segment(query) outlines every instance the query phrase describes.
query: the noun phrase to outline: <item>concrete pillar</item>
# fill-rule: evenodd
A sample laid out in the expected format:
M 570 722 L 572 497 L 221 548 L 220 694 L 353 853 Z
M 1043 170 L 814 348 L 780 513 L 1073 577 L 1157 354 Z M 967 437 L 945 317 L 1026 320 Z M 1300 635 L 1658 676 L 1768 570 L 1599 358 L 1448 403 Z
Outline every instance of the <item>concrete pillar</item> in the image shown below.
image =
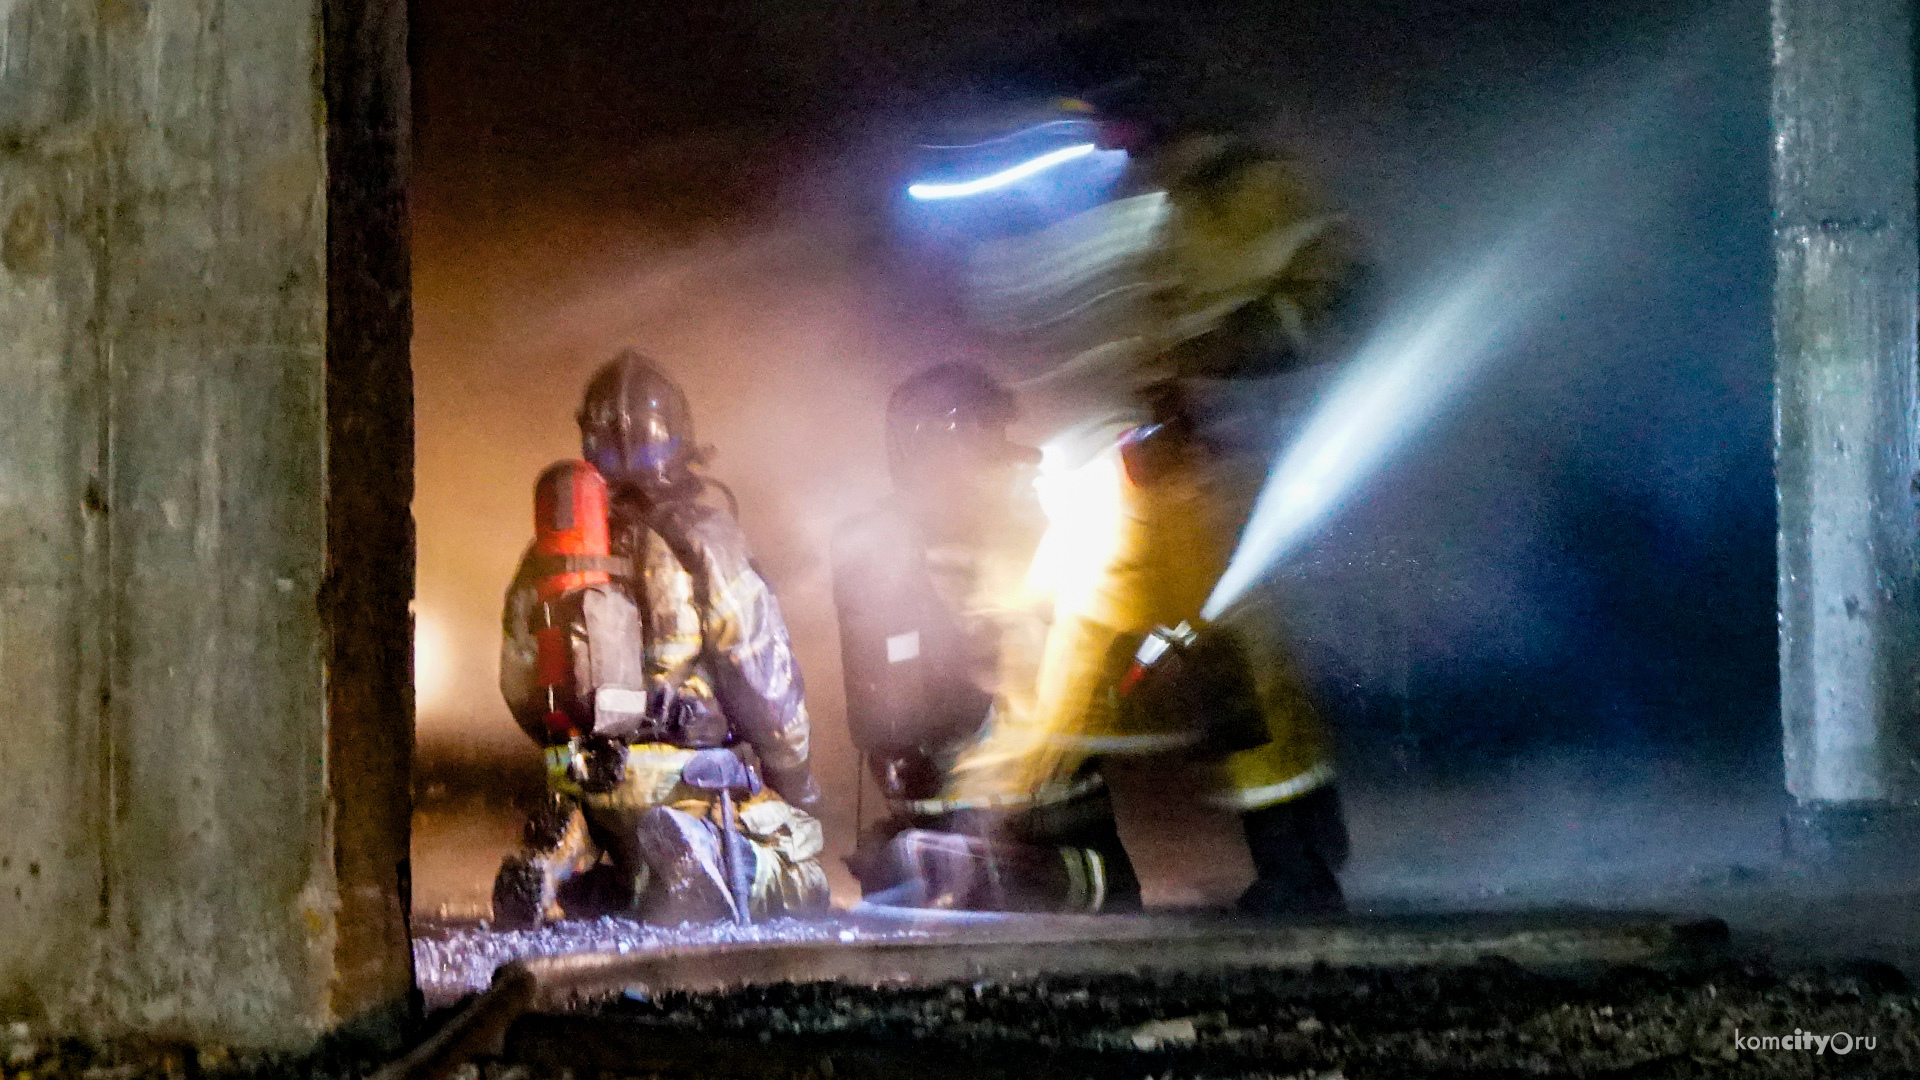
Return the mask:
M 297 1050 L 346 1023 L 391 1037 L 410 1000 L 405 848 L 410 744 L 411 400 L 403 181 L 407 122 L 404 0 L 15 0 L 0 4 L 0 508 L 0 1019 L 25 1018 L 57 1031 Z
M 1911 0 L 1773 0 L 1773 161 L 1780 652 L 1786 781 L 1817 841 L 1903 819 L 1920 799 L 1920 522 L 1920 403 L 1916 399 L 1916 198 L 1913 15 Z

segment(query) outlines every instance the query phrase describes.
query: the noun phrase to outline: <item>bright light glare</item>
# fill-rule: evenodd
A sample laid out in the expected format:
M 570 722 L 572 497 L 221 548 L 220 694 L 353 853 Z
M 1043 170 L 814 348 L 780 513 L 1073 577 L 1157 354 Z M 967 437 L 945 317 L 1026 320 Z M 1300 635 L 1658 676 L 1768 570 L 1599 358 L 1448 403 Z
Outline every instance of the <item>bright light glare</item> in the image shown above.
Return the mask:
M 1059 446 L 1042 446 L 1042 460 L 1035 484 L 1048 524 L 1028 570 L 1026 585 L 1032 595 L 1044 597 L 1051 594 L 1057 613 L 1083 613 L 1090 610 L 1098 579 L 1115 552 L 1121 533 L 1123 480 L 1116 452 L 1105 452 L 1076 467 L 1068 467 Z
M 1450 286 L 1385 326 L 1364 344 L 1349 369 L 1273 467 L 1231 561 L 1202 610 L 1202 619 L 1216 620 L 1271 567 L 1283 559 L 1397 447 L 1428 421 L 1493 352 L 1499 336 L 1519 319 L 1523 308 L 1543 288 L 1537 276 L 1524 273 L 1542 264 L 1520 257 L 1520 241 L 1505 244 Z
M 908 187 L 908 195 L 917 200 L 925 201 L 966 197 L 1002 188 L 1064 163 L 1086 156 L 1096 149 L 1095 144 L 1085 143 L 1067 147 L 1047 153 L 987 176 L 964 182 L 939 184 L 913 184 Z
M 451 642 L 440 619 L 423 611 L 416 611 L 413 663 L 416 711 L 424 714 L 439 710 L 446 705 L 453 684 L 454 660 Z

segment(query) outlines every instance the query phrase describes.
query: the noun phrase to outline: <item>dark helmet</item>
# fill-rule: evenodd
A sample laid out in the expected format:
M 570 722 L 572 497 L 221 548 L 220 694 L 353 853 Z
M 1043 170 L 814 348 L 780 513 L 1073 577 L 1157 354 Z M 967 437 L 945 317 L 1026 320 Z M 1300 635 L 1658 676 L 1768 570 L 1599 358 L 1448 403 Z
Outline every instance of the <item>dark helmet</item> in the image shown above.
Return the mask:
M 690 408 L 684 392 L 654 362 L 631 350 L 625 350 L 598 370 L 588 384 L 577 419 L 582 433 L 582 455 L 613 484 L 632 484 L 657 501 L 699 490 L 699 483 L 690 469 L 702 459 L 695 442 Z
M 1016 417 L 1014 395 L 978 366 L 951 361 L 920 372 L 899 385 L 890 397 L 887 412 L 887 446 L 890 471 L 896 483 L 914 481 L 927 472 L 963 460 L 978 461 L 995 456 L 1018 456 L 1018 450 L 1006 442 L 1005 429 Z

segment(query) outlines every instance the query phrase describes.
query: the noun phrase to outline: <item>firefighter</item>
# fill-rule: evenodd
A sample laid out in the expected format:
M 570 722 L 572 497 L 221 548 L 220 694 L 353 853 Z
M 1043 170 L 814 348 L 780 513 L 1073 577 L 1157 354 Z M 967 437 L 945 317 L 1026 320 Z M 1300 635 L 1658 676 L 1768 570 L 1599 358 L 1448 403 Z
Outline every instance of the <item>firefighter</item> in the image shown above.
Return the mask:
M 1113 827 L 1100 777 L 1092 771 L 980 805 L 941 797 L 953 761 L 993 718 L 1029 712 L 1050 600 L 1029 578 L 1045 523 L 1033 483 L 1038 452 L 1008 440 L 1016 408 L 1013 395 L 978 366 L 948 362 L 902 382 L 889 399 L 886 442 L 893 494 L 835 531 L 832 560 L 851 733 L 887 803 L 887 816 L 863 832 L 850 865 L 868 897 L 918 905 L 1092 911 L 1134 903 L 1138 891 Z
M 545 748 L 550 803 L 529 822 L 525 847 L 505 861 L 495 882 L 494 917 L 503 926 L 528 926 L 563 916 L 562 885 L 592 870 L 616 880 L 613 894 L 650 921 L 675 923 L 815 912 L 828 905 L 821 824 L 809 813 L 819 799 L 809 764 L 809 723 L 800 676 L 777 601 L 751 562 L 745 538 L 731 514 L 707 504 L 688 403 L 680 388 L 652 362 L 628 350 L 601 368 L 589 383 L 578 417 L 585 461 L 556 465 L 542 481 L 536 536 L 569 535 L 605 520 L 604 554 L 542 555 L 541 538 L 523 559 L 506 597 L 500 688 L 520 727 Z M 572 483 L 589 494 L 604 480 L 605 502 L 567 501 L 553 484 Z
M 1166 192 L 1167 217 L 1155 240 L 1144 330 L 1067 366 L 1136 386 L 1134 423 L 1075 470 L 1080 483 L 1108 491 L 1083 503 L 1113 510 L 1097 529 L 1098 565 L 1080 587 L 1062 595 L 1047 639 L 1032 712 L 1005 718 L 964 754 L 953 771 L 950 798 L 980 801 L 1038 788 L 1081 772 L 1089 758 L 1126 759 L 1151 770 L 1179 751 L 1214 775 L 1206 797 L 1240 813 L 1257 877 L 1239 902 L 1243 910 L 1263 915 L 1332 912 L 1345 907 L 1336 874 L 1348 851 L 1326 729 L 1280 643 L 1260 639 L 1247 628 L 1213 630 L 1236 635 L 1262 730 L 1257 737 L 1212 730 L 1214 718 L 1130 706 L 1122 690 L 1146 636 L 1157 628 L 1201 629 L 1200 609 L 1232 553 L 1271 451 L 1269 421 L 1286 376 L 1323 377 L 1343 354 L 1355 328 L 1360 270 L 1351 233 L 1341 217 L 1326 210 L 1291 166 L 1247 140 L 1204 133 L 1167 134 L 1142 147 L 1141 169 Z

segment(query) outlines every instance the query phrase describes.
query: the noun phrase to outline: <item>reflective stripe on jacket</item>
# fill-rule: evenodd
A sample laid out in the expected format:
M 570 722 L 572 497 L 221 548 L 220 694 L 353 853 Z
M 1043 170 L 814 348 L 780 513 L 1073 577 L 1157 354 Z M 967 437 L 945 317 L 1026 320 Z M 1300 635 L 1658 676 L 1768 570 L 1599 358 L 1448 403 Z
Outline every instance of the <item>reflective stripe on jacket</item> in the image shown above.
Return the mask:
M 1227 469 L 1199 443 L 1173 447 L 1173 467 L 1135 481 L 1115 467 L 1088 473 L 1121 485 L 1112 524 L 1118 539 L 1086 589 L 1062 596 L 1043 656 L 1034 710 L 996 724 L 959 760 L 947 798 L 980 802 L 1007 798 L 1066 780 L 1090 755 L 1157 755 L 1197 744 L 1201 725 L 1174 718 L 1147 718 L 1115 707 L 1114 687 L 1142 634 L 1154 627 L 1194 621 L 1230 557 L 1244 521 L 1246 500 L 1226 480 Z M 1331 776 L 1330 741 L 1277 635 L 1248 635 L 1269 743 L 1223 760 L 1216 797 L 1247 810 L 1287 800 L 1321 785 Z

